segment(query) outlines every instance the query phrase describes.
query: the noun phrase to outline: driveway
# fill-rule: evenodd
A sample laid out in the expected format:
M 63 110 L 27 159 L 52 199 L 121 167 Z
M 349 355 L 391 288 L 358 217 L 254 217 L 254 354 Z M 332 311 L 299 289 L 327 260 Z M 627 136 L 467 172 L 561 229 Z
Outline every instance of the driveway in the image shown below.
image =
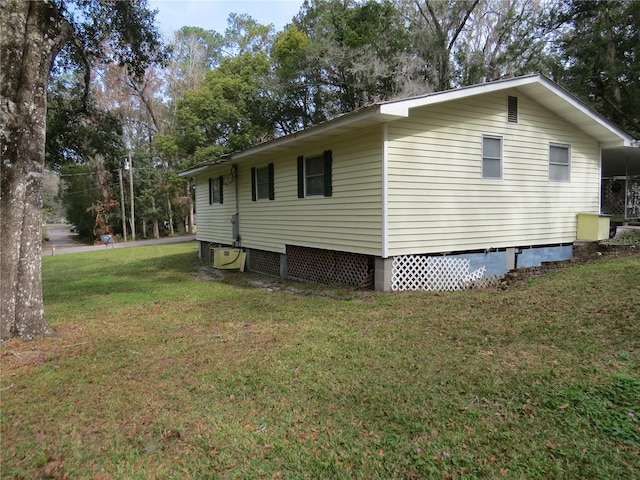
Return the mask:
M 88 245 L 77 240 L 77 234 L 70 233 L 70 225 L 47 225 L 49 241 L 43 243 L 42 250 L 42 256 L 46 256 L 87 251 L 93 251 L 107 248 L 104 244 L 92 245 Z M 118 243 L 108 248 L 125 248 L 143 245 L 195 241 L 195 235 L 183 235 L 175 237 L 165 237 L 158 239 L 152 239 L 123 243 Z

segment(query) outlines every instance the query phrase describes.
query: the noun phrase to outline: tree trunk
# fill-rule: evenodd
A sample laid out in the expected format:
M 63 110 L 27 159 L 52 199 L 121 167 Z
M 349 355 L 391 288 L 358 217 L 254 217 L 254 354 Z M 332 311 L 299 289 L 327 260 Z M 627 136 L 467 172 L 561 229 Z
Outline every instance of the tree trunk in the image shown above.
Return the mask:
M 156 239 L 160 238 L 159 229 L 159 224 L 157 216 L 156 209 L 155 199 L 153 196 L 151 199 L 152 204 L 152 208 L 154 212 L 153 225 L 153 234 L 155 239 Z
M 53 4 L 40 1 L 12 0 L 0 0 L 0 125 L 0 166 L 1 170 L 0 193 L 0 266 L 1 276 L 0 301 L 0 342 L 16 335 L 28 340 L 54 331 L 46 323 L 43 305 L 41 275 L 41 259 L 42 195 L 46 125 L 46 90 L 49 72 L 54 58 L 72 33 L 70 26 L 61 16 Z
M 189 178 L 187 181 L 187 192 L 189 213 L 188 220 L 188 234 L 195 234 L 194 225 L 194 203 L 191 194 L 191 181 Z
M 174 235 L 173 220 L 172 206 L 170 198 L 167 199 L 168 208 L 168 212 L 169 220 L 168 219 L 169 225 L 170 235 Z

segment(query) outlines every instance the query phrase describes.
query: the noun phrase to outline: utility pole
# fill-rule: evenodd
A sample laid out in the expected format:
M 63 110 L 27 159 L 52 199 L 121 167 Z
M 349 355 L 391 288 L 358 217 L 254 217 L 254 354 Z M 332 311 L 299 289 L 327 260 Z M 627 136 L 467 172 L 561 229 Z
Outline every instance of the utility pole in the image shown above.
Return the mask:
M 124 191 L 123 184 L 123 179 L 122 170 L 120 167 L 118 170 L 119 174 L 120 196 L 121 200 L 122 218 L 123 236 L 124 242 L 127 242 L 126 214 L 125 207 Z
M 131 231 L 132 241 L 135 241 L 136 236 L 135 231 L 135 224 L 134 201 L 134 196 L 133 173 L 133 167 L 131 154 L 129 151 L 128 159 L 128 163 L 124 168 L 129 170 L 130 184 L 131 213 Z

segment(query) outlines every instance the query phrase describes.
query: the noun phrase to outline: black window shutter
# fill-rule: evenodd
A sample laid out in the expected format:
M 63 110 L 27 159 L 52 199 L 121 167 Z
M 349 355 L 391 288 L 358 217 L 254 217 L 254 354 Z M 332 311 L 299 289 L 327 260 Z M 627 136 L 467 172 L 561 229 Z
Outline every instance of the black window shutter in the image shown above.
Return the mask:
M 222 204 L 223 204 L 223 176 L 220 176 L 219 179 L 219 203 Z
M 269 192 L 269 200 L 274 200 L 275 198 L 274 185 L 274 164 L 269 162 L 268 166 L 268 170 Z
M 304 157 L 300 155 L 297 159 L 297 165 L 298 187 L 298 198 L 304 198 L 304 194 L 305 190 L 304 185 Z
M 209 178 L 209 204 L 211 205 L 213 202 L 213 183 L 212 185 L 213 179 L 211 178 Z
M 252 201 L 256 201 L 257 200 L 256 187 L 256 168 L 252 166 L 251 171 L 251 179 L 252 197 Z
M 324 196 L 327 197 L 332 196 L 332 151 L 327 149 L 324 153 Z

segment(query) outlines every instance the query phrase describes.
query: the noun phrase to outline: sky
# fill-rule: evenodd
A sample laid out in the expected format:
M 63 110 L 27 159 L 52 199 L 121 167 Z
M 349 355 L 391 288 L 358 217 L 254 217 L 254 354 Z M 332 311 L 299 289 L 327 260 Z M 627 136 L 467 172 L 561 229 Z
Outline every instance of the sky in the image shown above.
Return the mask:
M 264 25 L 273 24 L 277 32 L 282 30 L 300 10 L 303 0 L 149 0 L 149 9 L 158 10 L 156 20 L 161 33 L 166 37 L 171 37 L 174 32 L 185 26 L 194 26 L 223 33 L 227 26 L 227 19 L 230 13 L 247 14 L 259 23 Z

